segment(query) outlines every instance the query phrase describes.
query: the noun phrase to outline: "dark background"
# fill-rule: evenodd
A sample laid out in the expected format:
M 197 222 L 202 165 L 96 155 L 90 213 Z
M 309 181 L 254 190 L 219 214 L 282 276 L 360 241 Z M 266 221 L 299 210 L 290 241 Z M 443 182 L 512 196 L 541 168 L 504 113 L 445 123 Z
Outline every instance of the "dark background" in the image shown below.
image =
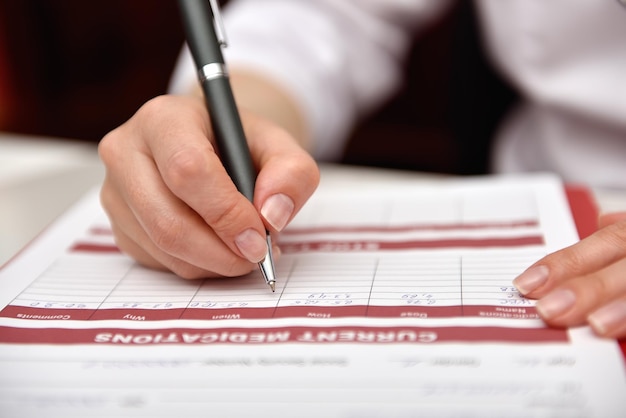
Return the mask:
M 96 142 L 109 131 L 125 121 L 147 100 L 166 91 L 168 81 L 184 38 L 175 0 L 0 0 L 0 78 L 0 99 L 5 105 L 0 107 L 0 130 L 20 133 L 51 136 Z M 380 111 L 358 126 L 347 146 L 344 163 L 368 165 L 457 174 L 475 174 L 487 172 L 490 139 L 498 121 L 515 96 L 490 69 L 481 47 L 472 2 L 463 0 L 444 18 L 417 39 L 407 65 L 407 84 L 401 95 L 383 106 Z

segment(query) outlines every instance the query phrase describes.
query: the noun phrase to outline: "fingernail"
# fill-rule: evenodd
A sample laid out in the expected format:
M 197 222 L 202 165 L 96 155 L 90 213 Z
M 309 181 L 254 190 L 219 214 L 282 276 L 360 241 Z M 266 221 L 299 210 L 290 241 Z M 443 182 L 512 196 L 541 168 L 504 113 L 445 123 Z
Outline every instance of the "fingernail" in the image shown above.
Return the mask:
M 576 296 L 574 292 L 568 289 L 557 290 L 548 294 L 537 302 L 536 308 L 542 318 L 547 319 L 553 318 L 563 313 L 569 309 L 575 304 Z
M 264 259 L 268 251 L 266 239 L 253 229 L 247 229 L 238 235 L 235 239 L 235 244 L 244 257 L 251 262 L 258 263 Z
M 606 305 L 592 313 L 588 318 L 589 323 L 598 334 L 603 335 L 615 330 L 626 323 L 626 301 L 620 300 Z
M 264 203 L 261 209 L 261 213 L 270 225 L 278 231 L 281 231 L 287 224 L 294 210 L 295 206 L 293 200 L 284 194 L 276 194 L 269 197 Z
M 548 277 L 549 271 L 547 267 L 543 265 L 539 265 L 537 266 L 533 266 L 528 269 L 515 279 L 513 281 L 514 286 L 523 294 L 527 294 L 536 289 L 542 285 L 547 281 Z

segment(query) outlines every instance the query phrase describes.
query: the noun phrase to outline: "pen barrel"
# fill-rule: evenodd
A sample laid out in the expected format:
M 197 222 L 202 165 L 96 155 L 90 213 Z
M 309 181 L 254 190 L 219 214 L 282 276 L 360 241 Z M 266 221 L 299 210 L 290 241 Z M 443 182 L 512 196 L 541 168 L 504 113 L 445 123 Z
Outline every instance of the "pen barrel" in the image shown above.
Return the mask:
M 203 65 L 209 63 L 224 63 L 221 47 L 216 32 L 213 15 L 208 0 L 179 0 L 179 9 L 186 33 L 186 37 L 187 43 L 196 63 Z
M 199 75 L 219 155 L 226 170 L 239 191 L 252 202 L 253 198 L 256 174 L 239 115 L 233 95 L 216 31 L 213 12 L 207 0 L 179 0 L 179 7 L 186 34 L 187 43 L 199 71 Z
M 256 173 L 234 98 L 230 85 L 229 79 L 225 76 L 203 81 L 202 85 L 207 107 L 216 141 L 217 148 L 223 165 L 240 192 L 252 202 L 256 178 Z

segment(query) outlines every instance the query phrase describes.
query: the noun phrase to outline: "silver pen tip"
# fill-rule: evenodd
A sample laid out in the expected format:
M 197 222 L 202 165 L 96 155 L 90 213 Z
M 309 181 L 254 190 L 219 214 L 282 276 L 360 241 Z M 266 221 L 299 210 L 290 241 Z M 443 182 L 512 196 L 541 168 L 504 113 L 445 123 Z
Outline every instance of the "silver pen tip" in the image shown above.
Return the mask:
M 273 293 L 275 291 L 275 286 L 276 280 L 273 260 L 271 240 L 269 233 L 267 236 L 268 252 L 266 256 L 259 264 L 260 269 L 265 281 L 270 287 Z
M 265 281 L 270 287 L 273 292 L 275 292 L 275 282 L 276 284 L 274 268 L 272 260 L 268 255 L 264 260 L 259 263 L 259 266 L 262 274 Z

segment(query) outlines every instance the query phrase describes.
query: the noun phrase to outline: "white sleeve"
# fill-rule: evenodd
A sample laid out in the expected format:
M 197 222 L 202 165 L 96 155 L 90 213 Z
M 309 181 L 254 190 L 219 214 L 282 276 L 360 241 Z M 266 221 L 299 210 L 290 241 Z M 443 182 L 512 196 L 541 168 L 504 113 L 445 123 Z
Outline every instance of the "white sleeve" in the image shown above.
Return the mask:
M 332 160 L 339 157 L 346 138 L 358 117 L 369 111 L 401 86 L 403 63 L 415 31 L 444 10 L 450 2 L 446 0 L 231 0 L 224 10 L 224 21 L 229 46 L 223 52 L 230 68 L 247 68 L 263 74 L 286 89 L 300 103 L 312 132 L 314 146 L 313 155 L 319 160 Z M 184 92 L 197 77 L 188 51 L 183 50 L 170 85 L 170 92 Z

